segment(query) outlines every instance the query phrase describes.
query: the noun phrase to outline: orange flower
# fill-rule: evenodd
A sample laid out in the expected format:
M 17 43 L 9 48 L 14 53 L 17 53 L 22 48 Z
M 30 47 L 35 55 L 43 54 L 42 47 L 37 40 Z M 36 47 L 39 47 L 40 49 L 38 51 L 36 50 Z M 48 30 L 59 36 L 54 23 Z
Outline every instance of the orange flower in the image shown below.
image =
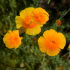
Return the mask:
M 18 30 L 14 30 L 14 31 L 9 30 L 4 36 L 3 41 L 5 43 L 6 47 L 10 49 L 15 48 L 15 49 L 19 47 L 20 44 L 21 46 L 21 41 L 22 37 L 19 37 L 19 31 Z
M 60 51 L 60 49 L 63 49 L 66 43 L 66 40 L 63 34 L 59 32 L 58 33 L 53 29 L 49 29 L 51 30 L 47 30 L 43 33 L 43 37 L 41 36 L 38 40 L 38 44 L 41 52 L 48 54 L 49 56 L 53 56 L 57 55 Z
M 45 10 L 40 7 L 38 8 L 37 8 L 33 10 L 31 15 L 32 17 L 32 19 L 31 19 L 34 23 L 41 24 L 41 25 L 46 23 L 49 19 L 49 15 Z
M 23 10 L 20 12 L 20 16 L 16 16 L 15 20 L 16 22 L 16 26 L 18 30 L 19 28 L 21 33 L 25 32 L 30 35 L 35 35 L 41 32 L 41 27 L 40 29 L 41 25 L 36 24 L 31 21 L 31 14 L 34 9 L 33 7 L 28 7 L 30 8 L 27 8 Z
M 60 19 L 56 20 L 57 26 L 59 26 L 63 23 L 59 20 Z

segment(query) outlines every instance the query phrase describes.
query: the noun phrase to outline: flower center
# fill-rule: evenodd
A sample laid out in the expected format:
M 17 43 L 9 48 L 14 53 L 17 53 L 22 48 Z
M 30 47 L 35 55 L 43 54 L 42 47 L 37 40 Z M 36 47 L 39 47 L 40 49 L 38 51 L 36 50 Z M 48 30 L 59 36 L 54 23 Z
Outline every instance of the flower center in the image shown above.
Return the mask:
M 55 41 L 53 41 L 51 42 L 55 44 Z
M 33 13 L 33 17 L 35 21 L 40 22 L 41 22 L 41 23 L 45 21 L 45 14 L 42 12 L 38 10 L 39 11 L 34 11 Z
M 10 36 L 9 38 L 10 44 L 14 45 L 19 43 L 19 37 Z
M 19 39 L 16 37 L 13 39 L 16 41 Z
M 28 14 L 25 18 L 25 20 L 23 20 L 23 27 L 26 28 L 31 28 L 37 25 L 38 24 L 33 23 L 31 20 L 31 16 L 29 15 Z
M 43 13 L 39 13 L 37 14 L 39 15 L 35 14 L 35 16 L 34 16 L 36 21 L 39 22 L 43 22 L 44 20 L 44 18 Z

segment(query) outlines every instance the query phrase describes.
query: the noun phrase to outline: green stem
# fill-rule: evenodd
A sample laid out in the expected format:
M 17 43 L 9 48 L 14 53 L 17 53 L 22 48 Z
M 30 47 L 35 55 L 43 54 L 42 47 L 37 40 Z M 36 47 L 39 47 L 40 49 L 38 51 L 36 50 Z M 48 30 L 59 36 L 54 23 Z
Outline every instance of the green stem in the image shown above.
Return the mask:
M 31 70 L 31 68 L 26 62 L 25 65 L 29 68 L 27 69 Z
M 42 66 L 45 60 L 45 57 L 46 53 L 44 53 L 43 61 L 41 63 L 41 69 L 43 70 L 43 66 Z
M 4 35 L 0 30 L 0 34 L 4 36 Z
M 67 53 L 60 58 L 61 59 L 69 53 L 68 51 Z
M 47 4 L 49 4 L 51 0 L 48 0 Z
M 11 25 L 11 23 L 10 16 L 8 16 L 10 27 L 9 29 L 12 30 Z
M 19 54 L 16 49 L 13 48 L 12 50 L 13 50 L 15 54 L 19 55 Z
M 70 11 L 70 7 L 69 10 L 67 12 L 66 11 L 64 15 L 59 18 L 60 20 Z
M 44 53 L 43 61 L 41 62 L 41 66 L 42 65 L 45 59 L 45 55 L 47 54 Z

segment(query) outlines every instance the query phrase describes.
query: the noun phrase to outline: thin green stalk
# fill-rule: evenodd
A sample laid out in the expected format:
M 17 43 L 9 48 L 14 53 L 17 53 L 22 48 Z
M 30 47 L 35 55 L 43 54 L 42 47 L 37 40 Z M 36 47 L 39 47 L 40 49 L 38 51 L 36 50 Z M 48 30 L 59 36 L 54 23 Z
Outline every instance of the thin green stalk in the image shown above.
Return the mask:
M 68 52 L 59 59 L 61 59 L 66 56 L 69 52 Z
M 15 49 L 14 48 L 12 49 L 15 53 L 15 54 L 19 55 L 19 52 Z
M 63 14 L 64 15 L 59 18 L 60 20 L 70 11 L 70 7 L 69 10 Z
M 49 4 L 51 0 L 48 0 L 47 3 L 48 4 Z
M 26 63 L 24 64 L 29 68 L 27 69 L 32 70 L 30 66 Z
M 0 34 L 4 36 L 4 35 L 0 30 Z
M 43 61 L 41 62 L 41 66 L 45 60 L 45 55 L 47 54 L 44 53 Z
M 45 60 L 45 57 L 46 53 L 44 53 L 44 55 L 43 59 L 41 63 L 41 69 L 43 70 L 43 66 L 42 66 Z
M 11 23 L 10 16 L 8 16 L 10 27 L 9 29 L 12 30 L 11 25 Z

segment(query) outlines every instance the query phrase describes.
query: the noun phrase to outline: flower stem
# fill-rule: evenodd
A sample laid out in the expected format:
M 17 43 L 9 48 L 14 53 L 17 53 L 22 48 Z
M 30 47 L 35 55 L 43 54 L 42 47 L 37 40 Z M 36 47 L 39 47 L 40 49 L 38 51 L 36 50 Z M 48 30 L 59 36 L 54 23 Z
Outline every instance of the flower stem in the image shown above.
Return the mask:
M 64 15 L 59 18 L 60 20 L 70 11 L 70 7 L 66 13 L 65 11 L 65 14 L 62 14 Z
M 45 60 L 45 55 L 47 54 L 44 53 L 43 61 L 41 62 L 41 66 Z
M 46 53 L 44 53 L 44 55 L 43 59 L 41 63 L 41 69 L 43 70 L 43 66 L 42 66 L 45 60 L 45 57 Z
M 30 64 L 25 63 L 25 65 L 29 68 L 27 69 L 32 70 L 30 66 L 28 65 Z
M 47 3 L 48 4 L 49 4 L 51 0 L 48 0 Z
M 63 55 L 60 59 L 61 59 L 69 53 L 68 51 L 67 53 Z
M 8 16 L 10 27 L 9 29 L 12 30 L 11 25 L 11 23 L 10 16 Z
M 0 34 L 4 36 L 4 35 L 0 30 Z

